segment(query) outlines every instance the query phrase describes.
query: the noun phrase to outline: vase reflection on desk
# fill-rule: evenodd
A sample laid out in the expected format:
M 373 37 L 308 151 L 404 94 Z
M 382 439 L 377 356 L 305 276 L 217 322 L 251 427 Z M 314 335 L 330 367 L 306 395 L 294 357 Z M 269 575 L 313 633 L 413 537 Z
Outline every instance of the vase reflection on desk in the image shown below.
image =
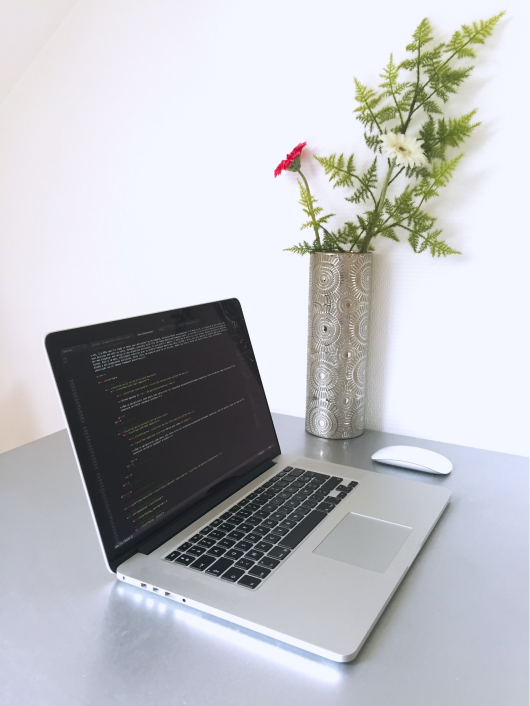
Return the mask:
M 371 253 L 313 253 L 310 257 L 306 410 L 306 431 L 319 437 L 331 439 L 346 439 L 358 436 L 364 432 L 366 371 L 371 287 L 373 262 Z

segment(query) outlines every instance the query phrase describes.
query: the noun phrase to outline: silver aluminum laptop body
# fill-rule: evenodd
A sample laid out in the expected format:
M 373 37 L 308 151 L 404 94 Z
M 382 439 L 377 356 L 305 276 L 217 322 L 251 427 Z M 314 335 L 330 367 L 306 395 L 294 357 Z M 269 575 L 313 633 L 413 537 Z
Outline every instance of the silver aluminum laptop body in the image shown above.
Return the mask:
M 115 570 L 118 579 L 159 595 L 161 600 L 173 600 L 335 661 L 346 662 L 354 659 L 448 503 L 451 492 L 428 484 L 282 453 L 273 459 L 268 468 L 200 515 L 195 517 L 177 532 L 152 548 L 135 552 L 121 563 L 113 565 L 102 539 L 102 520 L 91 491 L 86 459 L 81 458 L 80 436 L 75 427 L 75 405 L 69 413 L 65 381 L 61 382 L 60 359 L 66 364 L 70 350 L 85 353 L 78 329 L 73 339 L 69 331 L 52 334 L 46 345 L 67 418 L 69 430 L 98 533 L 109 568 Z M 348 486 L 347 493 L 330 492 L 337 503 L 281 561 L 274 560 L 276 567 L 252 588 L 169 560 L 183 546 L 197 546 L 198 537 L 207 538 L 232 511 L 232 517 L 260 487 L 285 473 L 284 469 L 292 469 L 279 480 L 292 482 L 291 474 L 313 475 L 323 482 L 324 477 L 341 478 L 339 489 Z M 65 348 L 64 341 L 77 343 L 77 347 Z M 59 341 L 54 349 L 56 334 Z

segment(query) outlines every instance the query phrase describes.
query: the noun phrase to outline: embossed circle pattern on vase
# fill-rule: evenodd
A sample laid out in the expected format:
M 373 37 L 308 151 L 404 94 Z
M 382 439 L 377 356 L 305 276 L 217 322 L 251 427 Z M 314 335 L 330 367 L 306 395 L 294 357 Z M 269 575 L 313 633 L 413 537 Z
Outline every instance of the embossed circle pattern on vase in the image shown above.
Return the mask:
M 311 432 L 319 436 L 326 436 L 332 439 L 337 433 L 339 424 L 335 413 L 329 407 L 325 406 L 319 401 L 314 401 L 308 410 L 307 419 L 307 424 Z
M 353 438 L 364 431 L 364 394 L 366 382 L 366 363 L 369 321 L 369 301 L 372 272 L 372 254 L 340 254 L 318 253 L 311 255 L 310 280 L 306 420 L 306 429 L 311 433 L 324 438 Z
M 330 346 L 337 342 L 341 333 L 341 326 L 337 317 L 331 314 L 318 312 L 313 317 L 311 330 L 314 345 L 318 349 Z

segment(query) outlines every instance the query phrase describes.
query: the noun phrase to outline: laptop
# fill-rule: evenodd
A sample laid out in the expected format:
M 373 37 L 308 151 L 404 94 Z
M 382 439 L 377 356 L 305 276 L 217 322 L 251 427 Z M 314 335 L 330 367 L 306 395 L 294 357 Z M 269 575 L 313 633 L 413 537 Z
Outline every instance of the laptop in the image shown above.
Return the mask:
M 285 453 L 280 448 L 239 300 L 231 299 L 52 333 L 45 343 L 106 564 L 120 581 L 215 616 L 339 663 L 354 659 L 448 503 L 451 494 L 444 488 Z

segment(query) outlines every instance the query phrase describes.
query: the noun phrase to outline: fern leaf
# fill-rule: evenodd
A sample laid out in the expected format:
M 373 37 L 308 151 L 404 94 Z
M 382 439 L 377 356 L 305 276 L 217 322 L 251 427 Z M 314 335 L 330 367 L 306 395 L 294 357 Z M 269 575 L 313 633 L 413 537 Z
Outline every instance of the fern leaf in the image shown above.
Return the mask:
M 445 52 L 455 55 L 459 58 L 475 58 L 476 55 L 471 45 L 484 44 L 486 39 L 491 35 L 496 25 L 506 12 L 502 12 L 486 20 L 482 20 L 479 22 L 473 22 L 472 26 L 466 25 L 462 25 L 461 30 L 457 30 L 453 35 L 451 39 L 446 45 Z
M 342 153 L 337 158 L 337 154 L 333 154 L 329 157 L 317 157 L 315 154 L 315 159 L 319 162 L 324 169 L 326 175 L 330 175 L 329 181 L 334 183 L 332 188 L 343 187 L 353 187 L 353 176 L 355 171 L 354 162 L 354 156 L 350 155 L 346 160 Z
M 344 199 L 349 202 L 358 204 L 366 200 L 377 186 L 377 156 L 366 171 L 359 179 L 359 185 L 352 195 Z

